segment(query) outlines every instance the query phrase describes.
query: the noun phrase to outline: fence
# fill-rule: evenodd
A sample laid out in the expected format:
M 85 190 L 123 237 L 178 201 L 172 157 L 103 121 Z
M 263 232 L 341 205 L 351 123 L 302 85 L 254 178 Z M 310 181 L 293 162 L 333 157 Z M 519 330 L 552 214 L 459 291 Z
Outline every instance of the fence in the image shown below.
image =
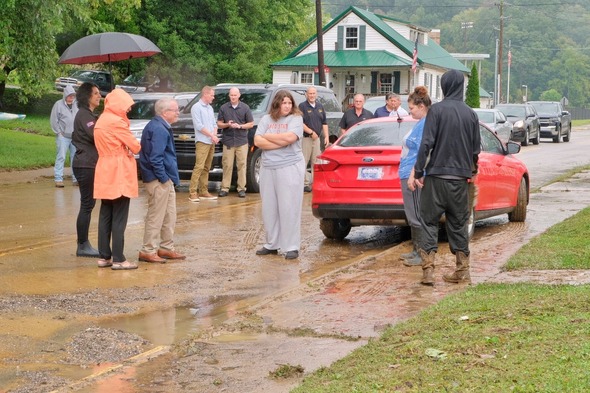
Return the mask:
M 565 108 L 570 112 L 572 119 L 573 120 L 581 120 L 590 119 L 590 108 Z

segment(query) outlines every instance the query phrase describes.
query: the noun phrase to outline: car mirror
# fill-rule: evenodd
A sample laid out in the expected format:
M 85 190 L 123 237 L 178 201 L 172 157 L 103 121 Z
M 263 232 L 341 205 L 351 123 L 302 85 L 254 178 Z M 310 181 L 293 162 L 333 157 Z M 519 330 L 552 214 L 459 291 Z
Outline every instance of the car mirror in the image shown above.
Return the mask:
M 513 142 L 509 141 L 506 145 L 508 154 L 516 154 L 520 152 L 521 146 L 520 144 Z

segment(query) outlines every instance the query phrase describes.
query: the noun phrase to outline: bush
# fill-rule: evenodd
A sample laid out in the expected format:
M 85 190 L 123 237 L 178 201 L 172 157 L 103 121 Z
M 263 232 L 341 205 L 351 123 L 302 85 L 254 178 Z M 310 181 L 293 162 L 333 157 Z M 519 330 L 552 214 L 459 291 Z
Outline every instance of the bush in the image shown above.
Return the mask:
M 63 93 L 57 91 L 45 93 L 39 98 L 30 98 L 26 104 L 19 102 L 18 97 L 18 89 L 7 87 L 2 99 L 3 107 L 2 111 L 11 113 L 15 113 L 31 115 L 49 116 L 54 103 L 59 99 L 63 97 Z

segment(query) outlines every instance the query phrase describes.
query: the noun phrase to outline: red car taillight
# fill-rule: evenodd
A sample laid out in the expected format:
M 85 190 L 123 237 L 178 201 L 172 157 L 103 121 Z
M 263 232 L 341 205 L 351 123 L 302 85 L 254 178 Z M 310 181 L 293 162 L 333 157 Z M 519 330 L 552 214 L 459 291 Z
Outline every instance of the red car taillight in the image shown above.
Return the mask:
M 314 166 L 315 171 L 332 171 L 336 169 L 340 164 L 336 161 L 320 157 L 317 157 Z

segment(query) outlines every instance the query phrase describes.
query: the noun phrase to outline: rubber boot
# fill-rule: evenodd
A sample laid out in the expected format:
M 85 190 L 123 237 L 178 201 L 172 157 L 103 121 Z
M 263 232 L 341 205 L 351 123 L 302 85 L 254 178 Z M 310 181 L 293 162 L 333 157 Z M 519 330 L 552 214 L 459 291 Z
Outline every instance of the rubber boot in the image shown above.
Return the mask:
M 414 246 L 416 250 L 421 248 L 423 233 L 423 229 L 420 227 L 412 227 L 411 232 L 412 230 L 412 239 Z M 416 251 L 415 256 L 408 258 L 403 258 L 403 264 L 409 267 L 416 266 L 420 266 L 422 263 L 422 259 L 419 253 Z
M 411 252 L 401 254 L 400 257 L 403 260 L 414 259 L 419 256 L 416 239 L 416 235 L 415 232 L 417 228 L 413 227 L 410 227 L 411 231 L 411 237 L 413 245 L 413 248 Z
M 471 283 L 469 268 L 470 264 L 469 256 L 462 252 L 456 252 L 456 269 L 454 273 L 450 275 L 443 275 L 444 281 L 452 283 L 465 283 L 463 282 Z
M 85 257 L 100 258 L 100 254 L 99 254 L 98 250 L 94 249 L 88 240 L 84 242 L 79 244 L 78 243 L 76 254 L 77 257 Z
M 432 251 L 428 253 L 420 248 L 419 252 L 422 259 L 422 268 L 423 274 L 421 284 L 431 286 L 433 286 L 435 281 L 434 278 L 435 258 L 436 252 Z

